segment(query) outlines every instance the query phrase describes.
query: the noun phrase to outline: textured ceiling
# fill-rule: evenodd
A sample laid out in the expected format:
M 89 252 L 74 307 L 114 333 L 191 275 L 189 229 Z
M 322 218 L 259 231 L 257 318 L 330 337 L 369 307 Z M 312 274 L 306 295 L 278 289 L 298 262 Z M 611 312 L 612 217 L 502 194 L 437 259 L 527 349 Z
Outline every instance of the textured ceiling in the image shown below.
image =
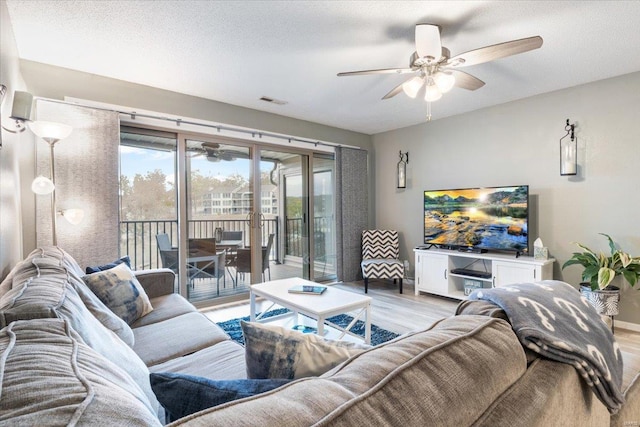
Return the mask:
M 453 55 L 500 42 L 537 35 L 545 39 L 541 49 L 463 69 L 486 82 L 485 87 L 473 92 L 455 88 L 432 105 L 433 120 L 564 88 L 640 70 L 640 1 L 334 1 L 46 1 L 6 0 L 21 59 L 27 59 L 338 127 L 371 134 L 425 122 L 426 104 L 422 99 L 411 99 L 403 94 L 382 102 L 381 97 L 407 77 L 396 75 L 337 77 L 338 72 L 377 68 L 406 67 L 414 47 L 414 24 L 424 22 L 442 25 L 442 41 Z M 262 95 L 289 102 L 285 105 L 269 104 L 258 100 Z

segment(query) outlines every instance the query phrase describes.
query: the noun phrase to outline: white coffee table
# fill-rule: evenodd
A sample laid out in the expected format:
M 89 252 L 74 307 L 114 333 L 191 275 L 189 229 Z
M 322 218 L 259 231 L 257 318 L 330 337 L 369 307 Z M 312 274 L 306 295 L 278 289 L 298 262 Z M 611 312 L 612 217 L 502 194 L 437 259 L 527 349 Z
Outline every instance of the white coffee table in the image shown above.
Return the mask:
M 362 337 L 350 331 L 359 319 L 364 316 L 365 328 L 364 342 L 369 344 L 371 340 L 371 297 L 339 289 L 332 286 L 327 286 L 327 290 L 321 295 L 300 294 L 288 293 L 289 288 L 298 285 L 318 285 L 317 283 L 298 278 L 290 278 L 286 279 L 270 281 L 259 284 L 252 285 L 250 293 L 250 321 L 264 321 L 276 319 L 273 317 L 262 319 L 256 316 L 256 297 L 262 297 L 274 303 L 261 313 L 265 313 L 276 304 L 289 309 L 296 318 L 299 313 L 317 320 L 317 334 L 323 336 L 325 324 L 342 332 L 338 340 L 347 334 L 362 339 Z M 325 320 L 331 316 L 354 312 L 352 323 L 343 328 Z

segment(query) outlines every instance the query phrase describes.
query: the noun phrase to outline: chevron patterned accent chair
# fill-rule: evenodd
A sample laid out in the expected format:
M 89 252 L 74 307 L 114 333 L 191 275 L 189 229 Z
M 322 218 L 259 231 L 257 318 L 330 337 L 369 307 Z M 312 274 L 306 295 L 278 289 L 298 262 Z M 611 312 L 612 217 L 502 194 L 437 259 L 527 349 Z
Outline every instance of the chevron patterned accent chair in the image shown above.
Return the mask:
M 394 283 L 399 279 L 399 291 L 402 295 L 402 282 L 404 274 L 404 268 L 403 264 L 399 259 L 399 239 L 397 230 L 364 230 L 362 233 L 362 259 L 361 266 L 365 287 L 365 293 L 368 292 L 368 278 L 387 279 L 393 279 Z

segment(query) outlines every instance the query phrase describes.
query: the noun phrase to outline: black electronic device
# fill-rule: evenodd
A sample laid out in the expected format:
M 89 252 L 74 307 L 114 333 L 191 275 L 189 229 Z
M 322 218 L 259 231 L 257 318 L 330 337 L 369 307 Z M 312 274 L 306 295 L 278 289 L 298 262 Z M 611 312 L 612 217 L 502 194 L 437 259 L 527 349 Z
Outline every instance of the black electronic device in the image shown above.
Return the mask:
M 489 272 L 463 268 L 457 268 L 451 270 L 451 274 L 456 274 L 466 276 L 482 278 L 491 278 L 491 273 Z
M 487 253 L 488 251 L 487 249 L 470 246 L 468 247 L 458 247 L 458 249 L 456 249 L 460 252 L 475 253 Z

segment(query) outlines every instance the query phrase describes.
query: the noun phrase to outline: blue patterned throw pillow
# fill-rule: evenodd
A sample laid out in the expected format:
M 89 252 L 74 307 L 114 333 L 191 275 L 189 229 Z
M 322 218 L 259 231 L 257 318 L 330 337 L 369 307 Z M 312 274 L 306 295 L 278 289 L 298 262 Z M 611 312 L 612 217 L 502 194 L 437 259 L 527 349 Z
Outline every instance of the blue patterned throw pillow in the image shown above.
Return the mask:
M 294 379 L 321 375 L 353 356 L 371 348 L 369 345 L 344 341 L 328 340 L 314 334 L 308 334 L 275 325 L 241 321 L 241 325 L 245 341 L 245 355 L 248 378 L 259 379 L 277 378 Z
M 216 380 L 176 373 L 150 373 L 151 386 L 158 400 L 164 407 L 168 415 L 168 421 L 170 422 L 202 410 L 235 400 L 256 395 L 282 386 L 291 381 L 282 379 L 272 380 L 241 379 L 235 380 Z
M 139 318 L 154 310 L 143 288 L 131 270 L 123 263 L 122 263 L 110 269 L 82 277 L 87 285 L 108 308 L 130 325 Z
M 127 265 L 127 267 L 131 268 L 130 256 L 126 255 L 113 262 L 104 265 L 96 266 L 90 266 L 86 267 L 85 272 L 87 274 L 91 274 L 110 269 L 118 265 L 123 263 Z

